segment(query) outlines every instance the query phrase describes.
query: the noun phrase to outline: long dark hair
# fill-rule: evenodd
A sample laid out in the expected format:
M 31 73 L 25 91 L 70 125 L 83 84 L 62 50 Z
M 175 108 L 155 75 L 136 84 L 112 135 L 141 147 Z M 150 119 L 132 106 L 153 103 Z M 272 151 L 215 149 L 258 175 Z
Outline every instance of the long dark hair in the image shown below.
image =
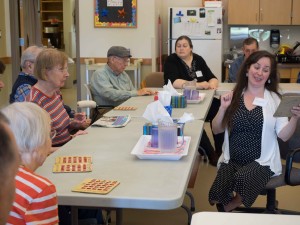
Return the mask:
M 239 104 L 240 98 L 244 90 L 246 90 L 248 86 L 248 78 L 246 74 L 247 74 L 250 67 L 252 65 L 256 63 L 262 58 L 269 58 L 271 63 L 270 69 L 270 73 L 268 81 L 265 84 L 265 88 L 270 91 L 276 93 L 281 99 L 281 95 L 278 91 L 279 83 L 279 77 L 277 71 L 277 64 L 275 58 L 275 56 L 270 53 L 266 51 L 258 51 L 253 53 L 244 61 L 237 75 L 237 83 L 233 91 L 233 95 L 232 100 L 230 105 L 226 111 L 225 116 L 224 114 L 223 124 L 224 128 L 226 126 L 231 127 L 231 119 L 233 114 L 237 111 Z

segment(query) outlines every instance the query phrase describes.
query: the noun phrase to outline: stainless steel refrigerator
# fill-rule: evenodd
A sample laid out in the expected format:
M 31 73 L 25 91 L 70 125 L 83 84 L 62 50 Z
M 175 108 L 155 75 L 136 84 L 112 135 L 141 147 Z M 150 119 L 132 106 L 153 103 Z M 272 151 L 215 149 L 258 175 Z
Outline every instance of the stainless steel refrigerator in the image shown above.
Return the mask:
M 193 52 L 203 57 L 209 67 L 214 74 L 219 80 L 221 83 L 222 73 L 222 40 L 223 32 L 222 7 L 215 8 L 193 7 L 175 7 L 173 8 L 169 8 L 168 19 L 169 26 L 168 27 L 168 50 L 169 54 L 175 52 L 175 42 L 178 37 L 182 35 L 186 35 L 190 37 L 192 41 L 193 45 Z

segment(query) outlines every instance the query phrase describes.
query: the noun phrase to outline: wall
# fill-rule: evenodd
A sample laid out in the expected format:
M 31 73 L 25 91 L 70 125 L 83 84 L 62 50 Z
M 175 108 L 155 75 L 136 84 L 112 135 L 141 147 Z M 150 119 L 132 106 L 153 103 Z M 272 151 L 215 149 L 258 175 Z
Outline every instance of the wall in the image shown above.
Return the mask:
M 79 23 L 80 29 L 80 58 L 106 58 L 108 49 L 114 45 L 120 45 L 130 49 L 133 57 L 138 58 L 148 59 L 151 61 L 151 65 L 143 65 L 141 73 L 143 77 L 150 72 L 156 70 L 156 60 L 159 54 L 157 32 L 158 16 L 161 11 L 161 0 L 137 0 L 137 28 L 94 28 L 94 0 L 86 0 L 84 1 L 79 1 L 79 15 L 80 19 Z M 81 68 L 81 80 L 85 81 L 84 65 Z M 82 92 L 81 97 L 85 96 L 85 91 L 82 87 Z
M 69 1 L 64 0 L 63 3 L 63 8 L 64 32 L 65 51 L 68 56 L 72 58 L 75 58 L 76 56 L 76 52 L 75 33 L 75 29 L 73 13 L 75 5 L 75 0 L 67 0 Z
M 107 50 L 113 45 L 121 45 L 130 48 L 133 57 L 138 58 L 152 58 L 152 44 L 154 44 L 152 39 L 155 38 L 155 5 L 156 1 L 140 0 L 137 1 L 137 28 L 94 28 L 94 20 L 93 16 L 94 4 L 94 0 L 79 1 L 80 29 L 80 47 L 81 57 L 106 57 Z
M 11 55 L 10 46 L 10 32 L 9 13 L 9 0 L 0 0 L 0 28 L 1 32 L 0 45 L 0 58 L 2 57 L 6 57 Z
M 11 73 L 11 65 L 7 63 L 9 63 L 9 57 L 11 56 L 10 45 L 10 39 L 9 8 L 9 0 L 0 0 L 0 28 L 1 32 L 0 45 L 0 59 L 5 59 L 4 61 L 6 64 L 6 69 L 3 75 L 0 75 L 0 79 L 4 82 L 5 86 L 0 92 L 0 108 L 6 105 L 8 105 L 8 97 L 10 93 L 11 89 L 12 82 Z
M 275 53 L 278 51 L 278 47 L 274 49 L 270 47 L 270 37 L 269 39 L 271 29 L 278 29 L 280 32 L 280 44 L 286 44 L 292 47 L 293 47 L 296 41 L 300 41 L 300 31 L 299 26 L 248 26 L 249 30 L 249 36 L 256 38 L 258 40 L 260 47 L 260 49 Z

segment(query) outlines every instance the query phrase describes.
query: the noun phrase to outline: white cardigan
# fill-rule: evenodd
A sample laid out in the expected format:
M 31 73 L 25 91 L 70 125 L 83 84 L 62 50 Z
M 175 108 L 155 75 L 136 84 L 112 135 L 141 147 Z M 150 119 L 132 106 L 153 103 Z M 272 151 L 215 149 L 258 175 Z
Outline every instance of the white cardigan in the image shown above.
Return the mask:
M 273 117 L 273 113 L 274 114 L 281 100 L 276 94 L 269 91 L 265 89 L 264 95 L 264 99 L 268 102 L 263 108 L 263 114 L 264 120 L 263 124 L 261 150 L 261 157 L 255 161 L 259 163 L 260 165 L 265 166 L 270 166 L 270 168 L 274 173 L 275 176 L 281 174 L 282 170 L 280 155 L 278 142 L 277 137 L 278 133 L 287 125 L 288 121 L 288 117 Z M 229 149 L 229 138 L 228 129 L 225 129 L 225 135 L 223 147 L 223 157 L 220 158 L 219 162 L 223 162 L 228 163 L 230 158 Z

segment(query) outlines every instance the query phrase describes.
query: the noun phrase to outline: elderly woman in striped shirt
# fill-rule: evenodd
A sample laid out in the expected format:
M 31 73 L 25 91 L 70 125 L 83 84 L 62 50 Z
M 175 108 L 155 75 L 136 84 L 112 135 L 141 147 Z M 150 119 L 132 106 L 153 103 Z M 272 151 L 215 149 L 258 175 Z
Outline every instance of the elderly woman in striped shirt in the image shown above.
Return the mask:
M 69 76 L 67 64 L 68 58 L 66 54 L 55 49 L 45 49 L 38 55 L 36 60 L 34 74 L 38 78 L 38 82 L 33 86 L 26 100 L 37 104 L 49 113 L 52 121 L 52 129 L 56 131 L 56 136 L 53 140 L 52 147 L 60 147 L 66 143 L 75 136 L 87 133 L 87 132 L 79 129 L 86 129 L 90 124 L 90 120 L 85 118 L 85 114 L 76 113 L 75 118 L 71 120 L 64 107 L 60 92 L 60 88 L 64 86 L 66 80 Z M 72 137 L 71 133 L 75 131 L 76 132 Z
M 8 224 L 16 224 L 20 225 L 25 224 L 40 224 L 49 225 L 58 224 L 58 212 L 56 188 L 49 180 L 34 173 L 34 171 L 44 163 L 51 149 L 51 139 L 55 133 L 51 132 L 51 120 L 49 114 L 44 110 L 35 104 L 28 102 L 22 102 L 18 103 L 14 103 L 1 110 L 8 119 L 10 127 L 15 137 L 19 153 L 21 160 L 16 177 L 15 176 L 16 188 L 15 199 L 8 218 Z

